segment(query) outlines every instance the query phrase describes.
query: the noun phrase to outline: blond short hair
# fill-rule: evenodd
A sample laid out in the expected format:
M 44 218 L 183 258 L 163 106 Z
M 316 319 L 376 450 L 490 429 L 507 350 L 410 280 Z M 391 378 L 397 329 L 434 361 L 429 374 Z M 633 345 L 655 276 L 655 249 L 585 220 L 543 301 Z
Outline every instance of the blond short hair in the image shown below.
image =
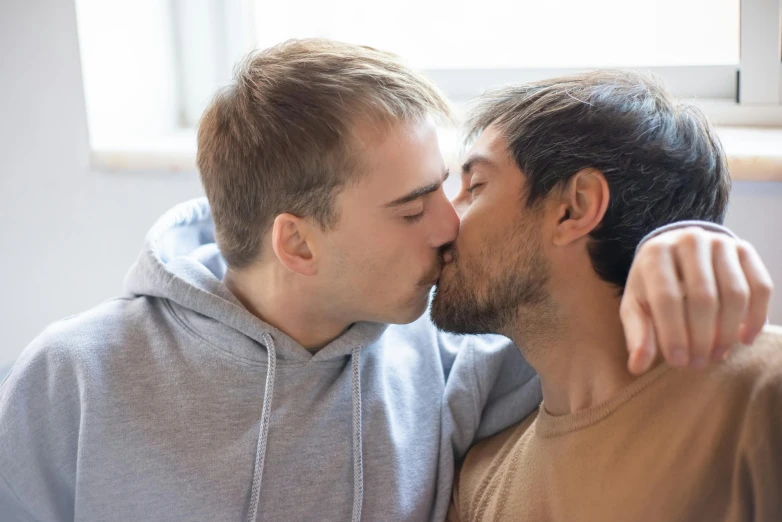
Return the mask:
M 361 155 L 356 153 L 355 128 L 361 123 L 387 125 L 434 116 L 438 120 L 452 121 L 452 109 L 443 95 L 427 78 L 407 67 L 394 55 L 371 48 L 323 39 L 289 40 L 266 50 L 252 52 L 237 66 L 232 84 L 218 92 L 204 114 L 199 125 L 197 162 L 204 188 L 212 210 L 218 243 L 229 267 L 242 268 L 258 258 L 263 238 L 278 214 L 287 213 L 312 218 L 325 229 L 335 226 L 338 220 L 334 200 L 341 189 L 360 178 Z

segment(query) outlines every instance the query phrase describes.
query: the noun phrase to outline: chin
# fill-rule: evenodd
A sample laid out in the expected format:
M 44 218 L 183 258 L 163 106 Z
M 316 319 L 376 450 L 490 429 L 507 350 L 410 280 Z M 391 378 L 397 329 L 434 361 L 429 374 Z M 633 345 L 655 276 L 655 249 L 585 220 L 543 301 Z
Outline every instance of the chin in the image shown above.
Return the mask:
M 477 301 L 472 297 L 464 294 L 464 288 L 451 290 L 441 283 L 438 287 L 430 309 L 430 318 L 435 326 L 442 331 L 457 334 L 476 334 L 497 333 L 494 331 L 483 327 L 475 322 L 472 314 Z
M 419 294 L 414 296 L 408 300 L 408 304 L 396 312 L 394 320 L 385 321 L 392 324 L 406 324 L 411 323 L 419 319 L 427 310 L 429 306 L 431 291 L 422 291 Z

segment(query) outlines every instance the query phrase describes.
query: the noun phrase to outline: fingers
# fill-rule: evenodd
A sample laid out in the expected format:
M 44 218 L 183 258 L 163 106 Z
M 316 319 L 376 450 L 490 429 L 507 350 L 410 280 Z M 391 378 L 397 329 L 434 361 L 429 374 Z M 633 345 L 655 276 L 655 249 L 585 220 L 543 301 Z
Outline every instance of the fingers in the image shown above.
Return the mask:
M 709 362 L 722 359 L 737 340 L 749 345 L 761 330 L 766 321 L 773 285 L 767 270 L 754 248 L 747 242 L 697 228 L 687 228 L 665 233 L 643 245 L 639 250 L 629 273 L 620 311 L 629 353 L 628 370 L 635 374 L 645 372 L 656 358 L 658 349 L 670 366 L 682 367 L 688 365 L 698 369 L 706 367 Z
M 741 341 L 745 344 L 751 344 L 766 322 L 771 294 L 773 290 L 773 283 L 767 270 L 756 251 L 748 242 L 740 241 L 738 249 L 738 255 L 740 263 L 746 277 L 750 292 L 746 318 L 741 333 Z
M 686 324 L 689 334 L 689 365 L 696 369 L 703 369 L 709 364 L 713 347 L 719 311 L 719 297 L 712 257 L 711 242 L 700 240 L 698 235 L 690 234 L 682 237 L 675 247 L 675 255 L 678 271 L 682 276 L 682 285 L 685 298 Z
M 689 341 L 685 320 L 684 296 L 679 281 L 679 274 L 671 248 L 658 242 L 654 244 L 648 244 L 643 247 L 645 254 L 643 264 L 640 268 L 645 272 L 644 284 L 645 294 L 651 314 L 658 347 L 669 364 L 676 367 L 686 366 L 689 361 L 688 347 Z
M 739 341 L 740 327 L 746 316 L 749 302 L 750 288 L 732 238 L 730 242 L 722 241 L 716 241 L 713 245 L 712 256 L 717 283 L 719 298 L 719 312 L 717 324 L 715 344 L 711 359 L 715 362 L 724 359 L 731 347 Z
M 654 326 L 648 314 L 636 299 L 623 299 L 620 309 L 620 314 L 625 334 L 629 354 L 628 363 L 628 369 L 631 374 L 638 375 L 642 374 L 649 370 L 656 356 L 656 342 Z

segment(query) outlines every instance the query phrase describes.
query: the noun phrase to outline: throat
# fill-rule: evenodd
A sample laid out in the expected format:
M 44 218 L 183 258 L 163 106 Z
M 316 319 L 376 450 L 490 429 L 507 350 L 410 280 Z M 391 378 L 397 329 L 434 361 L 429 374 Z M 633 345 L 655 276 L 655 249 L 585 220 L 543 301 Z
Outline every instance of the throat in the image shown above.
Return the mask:
M 229 269 L 224 278 L 224 284 L 251 314 L 290 337 L 304 348 L 314 354 L 349 329 L 352 323 L 342 319 L 336 314 L 328 312 L 326 308 L 318 306 L 318 302 L 313 293 L 287 281 L 281 281 L 272 277 L 263 277 L 258 273 L 251 275 L 244 271 L 236 272 Z
M 541 379 L 544 401 L 548 412 L 553 415 L 565 415 L 588 409 L 610 400 L 638 378 L 628 371 L 628 355 L 624 332 L 619 315 L 618 300 L 604 303 L 602 307 L 590 307 L 583 305 L 570 308 L 561 306 L 562 315 L 557 318 L 556 324 L 545 330 L 538 325 L 534 328 L 524 328 L 524 334 L 518 333 L 512 337 Z

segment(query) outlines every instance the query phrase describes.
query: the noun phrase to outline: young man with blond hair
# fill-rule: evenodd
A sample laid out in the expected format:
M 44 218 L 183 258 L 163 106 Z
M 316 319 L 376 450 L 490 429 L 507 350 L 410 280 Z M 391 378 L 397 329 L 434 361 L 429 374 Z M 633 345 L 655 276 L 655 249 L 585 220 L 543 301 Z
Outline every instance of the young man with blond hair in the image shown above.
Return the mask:
M 476 439 L 496 433 L 534 410 L 540 399 L 540 383 L 515 346 L 499 336 L 462 337 L 437 332 L 424 311 L 460 222 L 441 185 L 448 174 L 438 146 L 435 122 L 452 118 L 448 103 L 430 82 L 385 52 L 323 40 L 301 40 L 254 53 L 238 68 L 234 83 L 217 94 L 198 127 L 198 165 L 208 200 L 191 201 L 170 211 L 151 229 L 140 257 L 128 276 L 124 296 L 50 327 L 27 348 L 0 389 L 0 514 L 10 520 L 443 520 L 449 506 L 454 463 Z M 769 300 L 756 290 L 711 303 L 726 313 L 709 318 L 680 315 L 682 330 L 668 329 L 645 286 L 659 280 L 677 283 L 676 272 L 644 263 L 627 298 L 653 312 L 630 314 L 628 331 L 636 348 L 630 364 L 643 371 L 643 359 L 658 346 L 668 356 L 677 345 L 693 358 L 713 355 L 714 340 L 687 334 L 716 323 L 725 339 L 739 336 L 738 322 L 747 319 L 749 337 L 759 331 Z M 723 272 L 680 249 L 687 238 L 704 247 L 721 240 L 733 253 L 742 245 L 727 235 L 698 229 L 664 234 L 650 242 L 670 253 L 685 252 L 675 264 L 723 284 L 754 279 L 759 260 Z M 749 317 L 740 309 L 750 297 Z
M 477 138 L 464 164 L 462 190 L 455 202 L 464 227 L 453 247 L 453 262 L 445 266 L 431 307 L 435 325 L 457 333 L 499 333 L 511 337 L 541 379 L 543 404 L 522 422 L 476 445 L 468 454 L 459 473 L 449 520 L 490 522 L 511 520 L 603 522 L 780 521 L 782 512 L 782 328 L 767 326 L 750 348 L 731 351 L 728 343 L 719 350 L 728 360 L 703 371 L 674 368 L 655 360 L 651 371 L 639 377 L 626 370 L 627 345 L 621 320 L 622 294 L 638 265 L 631 268 L 634 252 L 646 233 L 664 224 L 689 218 L 721 223 L 727 210 L 730 182 L 726 161 L 715 131 L 696 108 L 674 101 L 659 82 L 635 73 L 602 71 L 499 90 L 484 96 L 470 122 L 471 135 Z M 717 250 L 729 252 L 718 264 L 740 265 L 751 252 L 720 247 L 712 252 L 701 250 L 697 255 L 710 256 Z M 662 265 L 672 263 L 668 252 L 648 244 L 637 254 Z M 692 315 L 700 305 L 697 294 L 681 305 Z M 724 294 L 712 280 L 704 290 Z M 682 278 L 699 277 L 685 269 Z

